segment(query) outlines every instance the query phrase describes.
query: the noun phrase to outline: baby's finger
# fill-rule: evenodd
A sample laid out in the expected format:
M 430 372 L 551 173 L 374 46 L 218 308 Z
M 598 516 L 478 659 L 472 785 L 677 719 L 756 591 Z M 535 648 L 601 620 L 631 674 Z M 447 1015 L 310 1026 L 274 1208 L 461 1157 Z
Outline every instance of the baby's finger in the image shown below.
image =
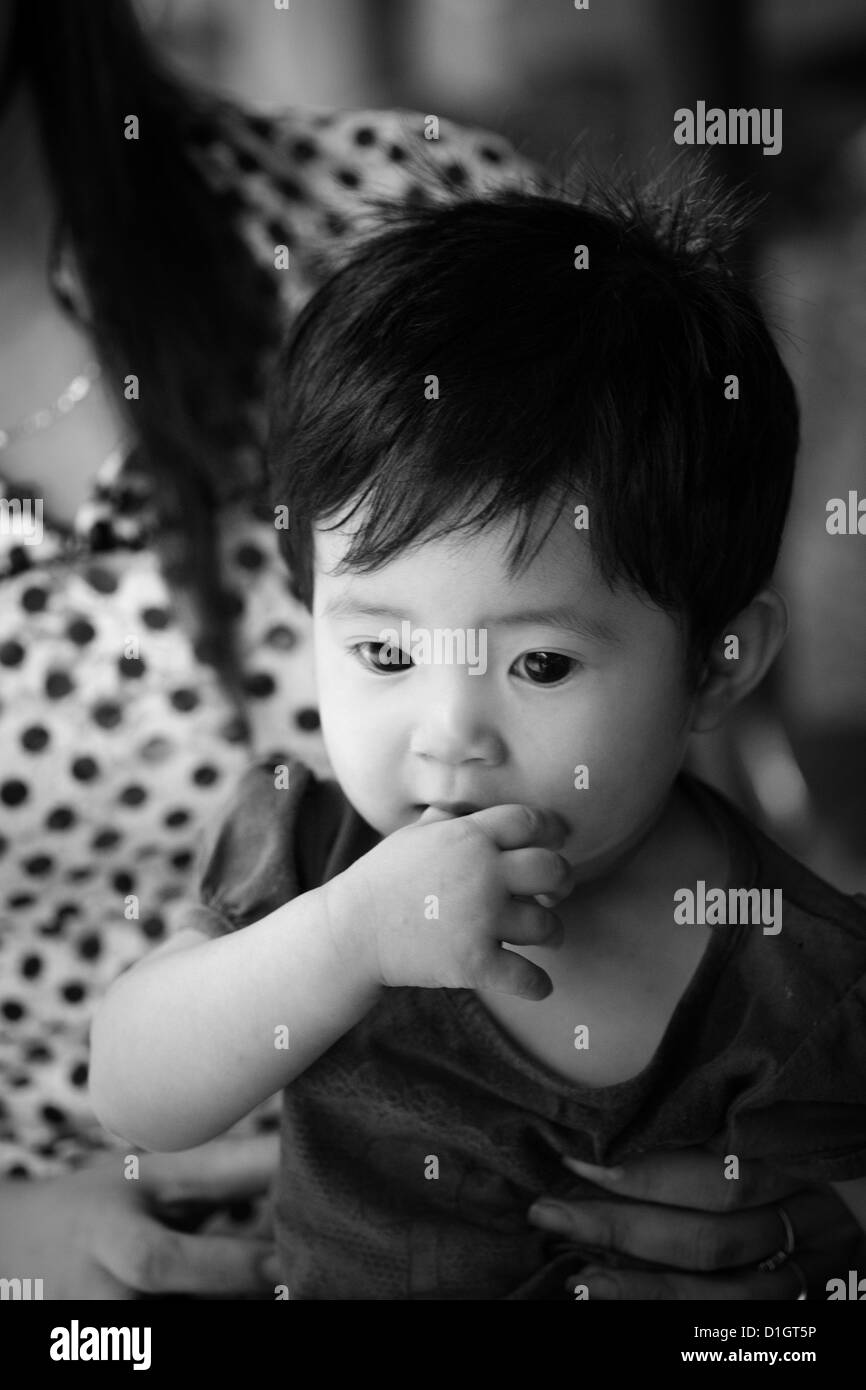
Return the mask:
M 558 899 L 571 889 L 574 872 L 572 867 L 562 855 L 551 849 L 532 847 L 519 849 L 505 853 L 502 858 L 503 877 L 508 891 L 515 896 L 534 897 L 542 894 Z
M 543 846 L 555 848 L 563 843 L 568 833 L 568 828 L 562 818 L 555 812 L 541 808 L 518 804 L 510 804 L 485 808 L 466 817 L 482 828 L 502 850 L 514 850 L 531 846 Z
M 540 906 L 533 900 L 518 899 L 514 901 L 501 929 L 503 934 L 501 939 L 508 944 L 522 946 L 531 945 L 546 946 L 555 948 L 562 944 L 564 937 L 564 929 L 561 921 L 554 912 Z
M 553 990 L 553 983 L 545 971 L 518 953 L 503 947 L 496 951 L 490 963 L 486 965 L 479 980 L 474 987 L 538 1001 L 548 997 Z
M 690 1149 L 656 1151 L 637 1156 L 618 1166 L 604 1168 L 564 1156 L 563 1161 L 570 1170 L 613 1194 L 679 1207 L 688 1207 L 720 1212 L 758 1206 L 781 1199 L 805 1187 L 802 1181 L 785 1176 L 759 1162 L 741 1161 L 737 1182 L 725 1178 L 725 1162 L 723 1156 L 695 1147 Z

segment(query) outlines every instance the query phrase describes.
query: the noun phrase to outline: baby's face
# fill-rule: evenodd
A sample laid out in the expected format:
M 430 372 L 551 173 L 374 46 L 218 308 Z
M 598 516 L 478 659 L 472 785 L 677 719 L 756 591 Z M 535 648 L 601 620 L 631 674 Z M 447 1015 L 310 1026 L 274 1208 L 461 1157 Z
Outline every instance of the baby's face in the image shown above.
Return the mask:
M 672 618 L 624 588 L 612 592 L 595 573 L 586 532 L 575 530 L 571 514 L 563 511 L 532 563 L 513 579 L 508 574 L 507 547 L 512 534 L 510 519 L 474 537 L 458 533 L 409 549 L 375 573 L 332 573 L 350 543 L 350 530 L 316 531 L 313 623 L 319 702 L 324 739 L 336 778 L 360 816 L 384 836 L 417 820 L 431 803 L 459 813 L 509 802 L 554 809 L 570 828 L 562 852 L 577 869 L 576 882 L 586 882 L 611 866 L 643 838 L 663 806 L 684 756 L 692 700 L 685 679 L 682 639 Z M 411 637 L 404 664 L 382 644 L 388 629 Z

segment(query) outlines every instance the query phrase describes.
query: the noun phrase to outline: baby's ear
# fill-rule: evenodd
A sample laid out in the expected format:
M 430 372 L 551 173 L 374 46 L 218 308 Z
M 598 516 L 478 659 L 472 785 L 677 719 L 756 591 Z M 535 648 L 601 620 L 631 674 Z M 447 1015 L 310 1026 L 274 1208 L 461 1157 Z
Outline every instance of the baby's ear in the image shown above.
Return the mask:
M 718 726 L 734 706 L 759 685 L 775 658 L 785 638 L 788 627 L 788 612 L 784 599 L 774 588 L 766 588 L 756 595 L 749 605 L 726 626 L 717 638 L 707 659 L 694 700 L 692 727 L 693 732 L 706 732 Z

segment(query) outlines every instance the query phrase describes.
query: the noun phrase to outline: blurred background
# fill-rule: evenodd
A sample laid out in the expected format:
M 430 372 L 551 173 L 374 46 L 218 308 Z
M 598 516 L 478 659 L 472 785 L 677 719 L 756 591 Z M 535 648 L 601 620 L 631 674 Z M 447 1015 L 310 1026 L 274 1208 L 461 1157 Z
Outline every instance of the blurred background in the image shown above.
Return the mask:
M 141 8 L 158 42 L 181 69 L 263 111 L 289 106 L 344 109 L 402 107 L 500 131 L 528 156 L 560 169 L 579 145 L 597 165 L 662 166 L 673 153 L 673 112 L 682 105 L 782 107 L 782 154 L 764 157 L 759 147 L 712 147 L 716 171 L 762 200 L 740 255 L 752 271 L 801 397 L 804 429 L 799 476 L 778 578 L 791 610 L 791 633 L 775 672 L 724 734 L 695 741 L 694 767 L 726 791 L 797 855 L 846 891 L 866 891 L 866 535 L 827 535 L 825 510 L 831 497 L 866 496 L 866 234 L 866 7 L 858 0 L 596 0 L 579 10 L 571 0 L 292 0 L 280 11 L 272 0 L 143 0 Z

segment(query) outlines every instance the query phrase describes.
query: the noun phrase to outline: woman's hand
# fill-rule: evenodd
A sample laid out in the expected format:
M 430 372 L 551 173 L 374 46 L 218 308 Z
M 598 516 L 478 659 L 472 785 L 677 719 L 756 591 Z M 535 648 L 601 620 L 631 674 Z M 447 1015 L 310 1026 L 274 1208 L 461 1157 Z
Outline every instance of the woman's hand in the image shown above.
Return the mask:
M 578 1243 L 612 1251 L 621 1260 L 630 1257 L 664 1266 L 658 1270 L 605 1267 L 602 1261 L 575 1270 L 565 1283 L 570 1292 L 578 1284 L 586 1285 L 590 1299 L 655 1300 L 796 1300 L 802 1292 L 801 1270 L 810 1298 L 826 1299 L 826 1281 L 832 1277 L 845 1277 L 863 1237 L 851 1214 L 829 1187 L 807 1188 L 760 1163 L 741 1162 L 739 1179 L 725 1179 L 720 1156 L 696 1148 L 643 1155 L 613 1170 L 564 1160 L 573 1172 L 597 1185 L 600 1199 L 556 1201 L 556 1211 L 540 1222 L 534 1203 L 529 1220 Z M 756 1266 L 787 1247 L 787 1228 L 779 1207 L 788 1215 L 795 1243 L 791 1256 L 772 1271 L 761 1271 Z M 600 1190 L 630 1201 L 604 1200 Z
M 269 1134 L 245 1140 L 219 1139 L 198 1148 L 176 1153 L 139 1155 L 139 1179 L 124 1178 L 124 1155 L 119 1152 L 57 1179 L 7 1180 L 0 1184 L 0 1278 L 42 1278 L 45 1300 L 131 1300 L 143 1296 L 183 1294 L 204 1299 L 272 1297 L 277 1280 L 272 1241 L 239 1235 L 185 1234 L 162 1223 L 175 1210 L 211 1207 L 264 1193 L 278 1168 L 278 1140 Z

